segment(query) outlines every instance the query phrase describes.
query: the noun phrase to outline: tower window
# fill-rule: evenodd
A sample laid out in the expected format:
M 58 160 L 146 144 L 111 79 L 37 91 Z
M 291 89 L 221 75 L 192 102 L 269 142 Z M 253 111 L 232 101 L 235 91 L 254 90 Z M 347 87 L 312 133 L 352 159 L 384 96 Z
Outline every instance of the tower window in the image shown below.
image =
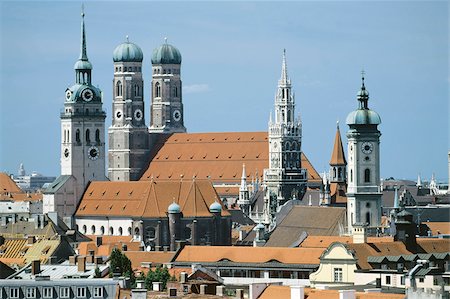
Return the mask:
M 370 181 L 370 169 L 365 169 L 364 176 L 364 181 L 367 183 L 371 182 Z
M 340 166 L 338 169 L 338 178 L 341 178 L 342 176 L 342 169 Z
M 155 97 L 161 97 L 161 87 L 158 81 L 155 85 Z
M 79 143 L 80 143 L 80 131 L 78 128 L 76 131 L 76 142 Z
M 369 226 L 370 224 L 370 220 L 371 216 L 370 218 L 370 212 L 366 212 L 366 222 Z
M 98 128 L 95 133 L 95 138 L 97 143 L 100 143 L 100 131 Z
M 140 89 L 138 85 L 136 83 L 134 92 L 135 94 L 133 95 L 138 96 L 140 95 Z
M 178 97 L 178 87 L 175 87 L 175 97 Z
M 350 170 L 350 182 L 353 182 L 353 172 L 354 171 Z
M 118 81 L 116 84 L 116 96 L 122 96 L 122 85 L 121 81 Z
M 88 143 L 90 143 L 90 130 L 88 129 L 86 129 L 86 135 L 85 136 L 87 144 Z

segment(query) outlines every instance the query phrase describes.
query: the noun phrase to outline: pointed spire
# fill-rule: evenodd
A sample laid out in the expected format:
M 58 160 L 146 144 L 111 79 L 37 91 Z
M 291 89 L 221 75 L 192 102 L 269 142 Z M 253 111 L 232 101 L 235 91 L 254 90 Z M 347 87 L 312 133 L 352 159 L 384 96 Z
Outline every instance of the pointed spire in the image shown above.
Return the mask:
M 312 197 L 310 193 L 309 195 L 309 199 L 308 206 L 312 206 Z
M 82 4 L 81 15 L 82 19 L 81 26 L 81 48 L 79 60 L 88 61 L 86 46 L 85 26 L 84 21 L 85 14 L 84 11 L 84 4 Z
M 420 173 L 418 175 L 417 182 L 416 186 L 419 187 L 423 186 L 422 185 Z
M 346 165 L 345 153 L 344 153 L 342 141 L 339 126 L 339 121 L 337 121 L 337 127 L 332 155 L 330 161 L 329 165 Z
M 242 174 L 241 178 L 241 182 L 240 191 L 248 191 L 248 188 L 246 178 L 247 176 L 246 175 L 245 164 L 243 164 Z
M 398 189 L 398 186 L 395 185 L 394 188 L 394 209 L 398 209 L 399 207 Z
M 282 67 L 281 77 L 279 81 L 279 85 L 288 85 L 290 84 L 290 80 L 288 76 L 287 70 L 286 55 L 286 49 L 283 49 Z
M 363 69 L 361 73 L 362 79 L 362 85 L 360 90 L 358 93 L 358 101 L 360 102 L 360 106 L 359 109 L 368 109 L 368 106 L 369 94 L 365 87 L 365 76 L 364 78 L 365 73 Z

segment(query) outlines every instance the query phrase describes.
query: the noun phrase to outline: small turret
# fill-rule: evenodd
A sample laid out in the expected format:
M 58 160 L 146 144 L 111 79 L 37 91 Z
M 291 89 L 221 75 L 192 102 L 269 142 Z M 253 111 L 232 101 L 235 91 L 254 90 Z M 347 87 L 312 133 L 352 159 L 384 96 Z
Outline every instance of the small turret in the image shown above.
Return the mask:
M 238 204 L 241 209 L 245 214 L 249 215 L 250 204 L 249 197 L 249 192 L 247 184 L 246 177 L 245 164 L 243 164 L 243 168 L 242 172 L 241 183 L 239 191 L 239 195 Z

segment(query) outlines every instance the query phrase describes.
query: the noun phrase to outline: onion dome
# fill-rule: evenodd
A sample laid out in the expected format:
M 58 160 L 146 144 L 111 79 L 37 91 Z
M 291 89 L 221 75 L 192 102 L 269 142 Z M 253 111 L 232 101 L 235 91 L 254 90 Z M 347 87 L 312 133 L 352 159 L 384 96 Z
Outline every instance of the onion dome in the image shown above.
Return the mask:
M 121 44 L 116 47 L 113 53 L 113 61 L 116 62 L 142 62 L 143 60 L 143 53 L 140 47 L 135 44 L 128 41 L 128 35 L 127 38 L 126 42 L 125 42 Z
M 211 213 L 220 213 L 222 210 L 222 208 L 221 204 L 216 201 L 210 205 L 209 209 Z
M 253 231 L 264 230 L 265 228 L 265 227 L 262 223 L 258 223 L 253 229 Z
M 91 70 L 92 68 L 92 64 L 87 60 L 78 60 L 74 65 L 74 69 L 77 70 Z
M 180 213 L 181 210 L 179 205 L 177 203 L 173 202 L 168 208 L 168 212 L 169 214 L 173 214 Z
M 381 124 L 381 119 L 378 113 L 368 108 L 369 93 L 366 89 L 364 83 L 364 75 L 362 78 L 362 85 L 360 90 L 357 95 L 357 99 L 359 102 L 359 108 L 356 110 L 349 113 L 346 119 L 346 125 L 377 125 Z
M 165 39 L 165 43 L 163 44 L 159 47 L 153 50 L 152 56 L 151 60 L 152 64 L 181 64 L 182 58 L 181 54 L 177 48 L 167 43 L 167 39 Z

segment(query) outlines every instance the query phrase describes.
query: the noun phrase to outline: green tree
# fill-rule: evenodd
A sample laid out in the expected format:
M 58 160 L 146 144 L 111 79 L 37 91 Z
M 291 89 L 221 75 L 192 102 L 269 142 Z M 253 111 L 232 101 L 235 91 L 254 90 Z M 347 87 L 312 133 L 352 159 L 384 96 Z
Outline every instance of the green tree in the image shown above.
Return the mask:
M 97 278 L 101 278 L 101 273 L 99 268 L 98 265 L 95 269 L 95 273 L 94 277 Z
M 171 277 L 168 270 L 166 266 L 162 267 L 161 266 L 157 266 L 157 267 L 154 271 L 150 269 L 147 274 L 145 281 L 145 287 L 148 289 L 152 289 L 153 285 L 153 282 L 162 282 L 162 289 L 166 289 L 167 281 L 171 280 Z
M 131 285 L 135 285 L 135 276 L 131 266 L 131 262 L 126 255 L 122 253 L 119 249 L 115 248 L 114 248 L 110 256 L 110 261 L 109 259 L 110 267 L 110 276 L 112 277 L 114 272 L 115 273 L 120 273 L 121 276 L 129 277 L 130 279 Z

